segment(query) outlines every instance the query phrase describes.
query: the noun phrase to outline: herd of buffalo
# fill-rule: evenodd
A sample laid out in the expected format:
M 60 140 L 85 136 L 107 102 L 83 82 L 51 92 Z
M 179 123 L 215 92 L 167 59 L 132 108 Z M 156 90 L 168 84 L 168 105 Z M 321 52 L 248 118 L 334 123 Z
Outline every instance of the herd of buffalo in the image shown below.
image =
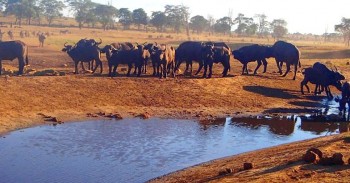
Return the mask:
M 289 73 L 291 65 L 294 65 L 294 74 L 293 79 L 295 80 L 298 67 L 301 67 L 299 49 L 294 45 L 284 41 L 277 41 L 273 46 L 268 46 L 255 44 L 242 47 L 232 51 L 230 47 L 223 42 L 209 42 L 187 41 L 180 44 L 176 49 L 170 45 L 153 43 L 136 44 L 136 46 L 129 42 L 119 43 L 113 43 L 100 48 L 101 40 L 98 42 L 93 39 L 82 39 L 74 45 L 68 45 L 65 43 L 62 51 L 67 52 L 75 64 L 75 73 L 78 73 L 78 65 L 80 61 L 84 70 L 83 62 L 89 63 L 89 67 L 94 73 L 99 66 L 101 74 L 103 70 L 101 58 L 101 53 L 105 53 L 108 61 L 109 70 L 108 75 L 112 77 L 116 75 L 116 71 L 119 64 L 124 64 L 128 65 L 127 76 L 129 76 L 133 67 L 136 67 L 133 73 L 140 77 L 142 73 L 147 73 L 147 63 L 151 61 L 153 69 L 153 76 L 164 77 L 171 73 L 174 78 L 177 71 L 182 63 L 186 63 L 185 73 L 192 73 L 192 62 L 197 62 L 199 67 L 195 74 L 196 75 L 204 68 L 203 77 L 211 78 L 213 63 L 221 63 L 224 68 L 222 74 L 223 77 L 227 76 L 230 66 L 230 59 L 231 55 L 242 64 L 242 75 L 248 74 L 247 63 L 257 61 L 257 66 L 254 71 L 254 75 L 263 63 L 265 74 L 267 67 L 267 63 L 266 59 L 271 57 L 275 58 L 279 73 L 282 74 L 282 68 L 284 62 L 287 68 L 283 77 Z M 340 103 L 340 110 L 345 109 L 345 105 L 350 103 L 350 84 L 346 82 L 343 85 L 340 81 L 346 78 L 336 70 L 331 70 L 321 63 L 317 62 L 311 67 L 303 69 L 302 74 L 305 76 L 301 83 L 301 91 L 304 95 L 304 87 L 310 92 L 307 82 L 317 85 L 314 91 L 315 95 L 325 90 L 328 98 L 333 98 L 329 86 L 331 85 L 342 91 L 342 99 L 337 99 Z M 23 74 L 24 67 L 28 62 L 28 53 L 26 44 L 21 41 L 8 41 L 6 42 L 0 42 L 0 75 L 2 70 L 2 64 L 1 60 L 13 60 L 17 58 L 19 62 L 19 70 L 18 74 Z M 95 67 L 93 66 L 95 61 Z

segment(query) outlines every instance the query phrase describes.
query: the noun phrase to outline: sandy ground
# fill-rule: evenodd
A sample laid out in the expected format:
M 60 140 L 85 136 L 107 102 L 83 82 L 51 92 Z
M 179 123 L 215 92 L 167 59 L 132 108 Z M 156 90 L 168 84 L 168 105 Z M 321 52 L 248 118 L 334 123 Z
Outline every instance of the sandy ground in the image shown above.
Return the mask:
M 219 75 L 222 70 L 221 65 L 215 65 L 213 79 L 203 79 L 199 76 L 193 77 L 185 77 L 181 75 L 176 78 L 159 79 L 152 77 L 148 74 L 139 78 L 135 77 L 126 77 L 121 70 L 119 76 L 112 78 L 106 76 L 107 68 L 104 60 L 104 74 L 73 74 L 73 64 L 67 54 L 51 47 L 40 48 L 30 44 L 30 69 L 41 70 L 51 68 L 55 70 L 65 72 L 66 76 L 33 76 L 29 74 L 21 76 L 11 76 L 1 75 L 0 80 L 0 133 L 6 133 L 15 130 L 41 124 L 46 122 L 44 116 L 55 117 L 63 122 L 89 120 L 102 117 L 90 117 L 98 113 L 106 113 L 119 114 L 123 117 L 132 117 L 145 113 L 155 117 L 174 118 L 188 118 L 201 119 L 230 116 L 257 114 L 276 114 L 281 115 L 305 113 L 309 113 L 321 106 L 320 102 L 325 96 L 313 96 L 312 94 L 300 95 L 300 82 L 304 76 L 299 72 L 295 81 L 291 79 L 293 75 L 289 73 L 285 78 L 279 76 L 273 59 L 269 59 L 268 71 L 257 75 L 241 76 L 241 64 L 232 59 L 232 69 L 229 77 L 223 78 Z M 328 153 L 339 152 L 345 152 L 346 161 L 350 156 L 349 143 L 343 140 L 347 134 L 291 144 L 244 154 L 215 161 L 172 174 L 157 181 L 162 182 L 239 182 L 280 182 L 284 181 L 321 182 L 344 182 L 349 179 L 350 171 L 348 165 L 331 167 L 323 167 L 316 165 L 305 165 L 300 161 L 301 155 L 311 146 L 319 147 Z M 332 63 L 339 68 L 348 79 L 349 75 L 348 59 L 336 52 L 334 57 L 320 60 L 325 63 L 331 59 Z M 218 172 L 225 168 L 237 169 L 246 161 L 253 162 L 256 167 L 252 170 L 240 172 L 218 177 Z M 303 67 L 311 66 L 318 59 L 319 53 L 302 60 Z M 12 69 L 17 71 L 17 61 L 3 61 L 4 66 L 7 70 Z M 250 71 L 255 68 L 256 62 L 249 64 Z M 330 87 L 334 94 L 339 94 L 334 87 Z

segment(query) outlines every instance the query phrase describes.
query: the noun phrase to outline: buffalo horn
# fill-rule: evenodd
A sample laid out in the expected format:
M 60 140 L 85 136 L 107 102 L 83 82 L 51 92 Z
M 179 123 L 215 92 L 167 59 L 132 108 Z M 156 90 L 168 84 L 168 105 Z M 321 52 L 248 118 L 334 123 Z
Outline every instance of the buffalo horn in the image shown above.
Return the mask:
M 98 45 L 102 43 L 102 39 L 100 38 L 99 37 L 100 41 L 100 42 L 95 43 Z
M 67 47 L 67 44 L 66 46 L 67 42 L 65 42 L 64 45 L 64 47 Z

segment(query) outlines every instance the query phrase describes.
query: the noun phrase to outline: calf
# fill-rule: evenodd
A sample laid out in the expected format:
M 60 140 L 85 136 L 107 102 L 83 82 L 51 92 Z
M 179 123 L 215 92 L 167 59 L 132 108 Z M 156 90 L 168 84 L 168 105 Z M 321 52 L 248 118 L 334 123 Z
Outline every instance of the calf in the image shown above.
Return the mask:
M 160 78 L 164 77 L 165 79 L 167 76 L 171 69 L 173 77 L 175 77 L 175 50 L 172 46 L 166 45 L 161 45 L 156 51 L 153 58 L 156 60 L 157 66 L 157 72 Z

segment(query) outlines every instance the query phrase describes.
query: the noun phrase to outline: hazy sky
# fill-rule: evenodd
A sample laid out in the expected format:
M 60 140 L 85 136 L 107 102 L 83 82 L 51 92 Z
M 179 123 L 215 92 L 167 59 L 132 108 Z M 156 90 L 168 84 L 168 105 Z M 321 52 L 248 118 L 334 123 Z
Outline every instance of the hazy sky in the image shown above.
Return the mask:
M 131 11 L 138 8 L 143 8 L 150 17 L 152 11 L 163 11 L 165 5 L 178 5 L 182 4 L 190 8 L 191 17 L 197 15 L 203 15 L 206 19 L 208 15 L 212 15 L 216 19 L 218 19 L 228 15 L 231 9 L 234 18 L 238 13 L 242 13 L 248 17 L 252 17 L 256 14 L 260 14 L 264 13 L 268 17 L 268 21 L 272 21 L 274 19 L 282 19 L 286 20 L 288 24 L 287 27 L 290 33 L 298 32 L 303 33 L 308 33 L 323 34 L 327 28 L 328 33 L 334 32 L 334 25 L 340 23 L 342 17 L 350 18 L 350 0 L 173 0 L 169 1 L 163 0 L 92 0 L 92 1 L 103 4 L 107 4 L 107 2 L 112 2 L 112 5 L 119 9 L 120 8 L 127 8 Z

